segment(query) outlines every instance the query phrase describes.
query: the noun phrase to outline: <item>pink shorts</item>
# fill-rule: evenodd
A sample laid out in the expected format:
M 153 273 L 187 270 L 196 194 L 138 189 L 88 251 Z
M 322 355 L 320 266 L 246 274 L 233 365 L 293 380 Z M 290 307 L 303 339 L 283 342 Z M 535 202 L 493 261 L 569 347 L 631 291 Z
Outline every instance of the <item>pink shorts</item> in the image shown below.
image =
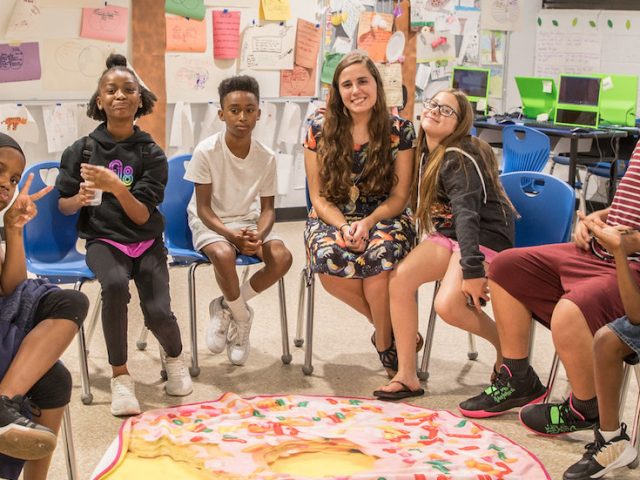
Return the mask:
M 456 252 L 460 251 L 460 248 L 458 242 L 448 237 L 439 233 L 434 233 L 423 236 L 422 241 L 429 241 L 437 244 L 446 248 L 452 252 Z M 481 245 L 479 247 L 480 251 L 485 257 L 485 262 L 491 263 L 492 259 L 499 253 L 489 248 Z

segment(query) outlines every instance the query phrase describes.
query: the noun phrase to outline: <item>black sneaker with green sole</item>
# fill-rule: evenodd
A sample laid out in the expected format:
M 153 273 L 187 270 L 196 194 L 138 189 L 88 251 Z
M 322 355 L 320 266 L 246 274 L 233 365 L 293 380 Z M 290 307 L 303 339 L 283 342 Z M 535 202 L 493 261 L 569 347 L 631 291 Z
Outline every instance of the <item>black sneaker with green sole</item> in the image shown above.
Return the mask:
M 500 415 L 512 409 L 521 407 L 531 403 L 542 401 L 546 393 L 546 389 L 541 383 L 534 371 L 530 368 L 525 376 L 521 378 L 513 377 L 508 367 L 502 364 L 494 382 L 480 394 L 459 404 L 459 410 L 464 416 L 472 418 L 485 418 Z
M 592 429 L 598 422 L 598 418 L 592 419 L 588 419 L 574 408 L 572 401 L 572 394 L 562 403 L 547 403 L 527 406 L 521 409 L 520 414 L 520 419 L 524 426 L 538 434 L 550 436 L 554 436 L 571 433 L 578 431 Z

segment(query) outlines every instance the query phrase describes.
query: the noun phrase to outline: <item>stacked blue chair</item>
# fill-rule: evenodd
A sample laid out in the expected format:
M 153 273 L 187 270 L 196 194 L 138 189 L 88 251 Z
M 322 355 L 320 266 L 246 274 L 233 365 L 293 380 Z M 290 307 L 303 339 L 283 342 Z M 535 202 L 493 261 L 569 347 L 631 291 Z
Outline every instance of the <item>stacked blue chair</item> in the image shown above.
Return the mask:
M 191 376 L 198 376 L 200 371 L 198 357 L 195 274 L 198 266 L 209 263 L 209 259 L 201 253 L 193 249 L 192 239 L 187 217 L 187 208 L 194 190 L 193 183 L 184 179 L 186 163 L 190 161 L 191 154 L 174 156 L 169 161 L 169 172 L 164 201 L 159 208 L 165 218 L 165 242 L 171 261 L 170 266 L 188 266 L 188 286 L 191 350 L 192 354 L 190 372 Z M 278 283 L 282 338 L 282 354 L 281 359 L 284 364 L 290 363 L 292 358 L 289 350 L 288 329 L 285 296 L 284 278 L 281 278 Z M 236 259 L 236 266 L 245 267 L 262 263 L 257 256 L 238 255 Z M 138 345 L 138 349 L 143 349 L 147 346 L 145 339 L 147 330 L 143 329 Z M 245 279 L 249 270 L 245 269 Z
M 515 223 L 515 247 L 522 247 L 566 242 L 570 240 L 574 211 L 574 192 L 566 182 L 547 174 L 535 172 L 512 172 L 499 176 L 507 195 L 516 209 L 518 216 Z M 436 313 L 432 302 L 431 311 L 425 336 L 425 342 L 421 364 L 417 376 L 424 381 L 429 375 L 428 371 L 436 317 Z M 549 385 L 552 385 L 559 360 L 555 355 Z M 471 360 L 476 358 L 477 354 L 474 347 L 468 355 Z M 434 300 L 440 283 L 436 282 L 434 294 Z M 535 185 L 535 192 L 530 192 L 529 185 Z M 470 333 L 470 343 L 472 337 Z
M 541 172 L 549 159 L 550 149 L 550 142 L 548 136 L 537 130 L 525 126 L 517 125 L 506 126 L 502 131 L 503 153 L 503 162 L 502 173 L 525 171 Z
M 25 225 L 23 237 L 27 266 L 27 270 L 39 278 L 44 278 L 54 284 L 73 284 L 76 290 L 80 290 L 84 282 L 96 279 L 86 264 L 84 255 L 76 250 L 77 234 L 76 226 L 78 214 L 66 216 L 60 212 L 58 206 L 59 192 L 55 189 L 37 201 L 38 215 Z M 20 183 L 20 188 L 32 172 L 34 176 L 31 186 L 32 193 L 46 187 L 45 179 L 48 174 L 53 180 L 59 169 L 59 162 L 51 161 L 32 165 L 26 169 Z M 93 397 L 90 391 L 85 333 L 83 325 L 78 331 L 78 339 L 82 392 L 81 399 L 84 404 L 91 404 Z M 92 314 L 91 322 L 95 324 L 102 303 L 99 295 Z

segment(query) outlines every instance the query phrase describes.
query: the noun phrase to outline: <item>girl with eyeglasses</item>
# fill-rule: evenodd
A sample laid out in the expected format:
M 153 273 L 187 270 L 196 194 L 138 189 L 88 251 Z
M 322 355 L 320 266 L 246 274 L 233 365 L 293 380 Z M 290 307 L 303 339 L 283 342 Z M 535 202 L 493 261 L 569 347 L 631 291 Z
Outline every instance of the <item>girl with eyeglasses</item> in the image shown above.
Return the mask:
M 496 159 L 490 146 L 485 142 L 469 135 L 473 120 L 473 111 L 470 102 L 462 92 L 447 88 L 424 103 L 418 138 L 413 206 L 422 240 L 396 267 L 390 278 L 390 305 L 393 329 L 398 355 L 398 373 L 388 384 L 375 391 L 374 395 L 382 399 L 399 399 L 423 394 L 416 372 L 415 341 L 418 323 L 416 292 L 423 283 L 438 281 L 442 282 L 435 300 L 436 311 L 446 322 L 480 336 L 494 345 L 497 353 L 496 365 L 500 365 L 501 357 L 498 334 L 493 320 L 480 309 L 489 299 L 485 268 L 497 252 L 514 246 L 513 209 L 500 184 Z

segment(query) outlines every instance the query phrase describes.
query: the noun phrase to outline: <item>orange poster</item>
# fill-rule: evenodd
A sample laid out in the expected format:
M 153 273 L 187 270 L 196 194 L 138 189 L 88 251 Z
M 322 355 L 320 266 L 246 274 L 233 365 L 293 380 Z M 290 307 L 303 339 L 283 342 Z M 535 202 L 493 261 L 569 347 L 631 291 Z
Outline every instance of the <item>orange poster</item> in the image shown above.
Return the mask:
M 179 16 L 166 15 L 166 51 L 191 52 L 205 52 L 206 48 L 206 25 L 204 21 L 200 21 Z
M 233 59 L 238 58 L 240 41 L 240 11 L 230 11 L 226 9 L 212 12 L 213 18 L 213 30 L 214 58 L 219 59 Z
M 363 12 L 360 17 L 357 41 L 357 47 L 366 51 L 374 62 L 384 62 L 386 59 L 386 48 L 388 41 L 392 34 L 393 20 L 393 14 L 380 13 L 376 12 Z
M 297 24 L 296 38 L 295 59 L 295 64 L 314 70 L 317 66 L 317 59 L 322 37 L 322 31 L 319 25 L 302 19 L 298 19 Z
M 316 90 L 316 68 L 310 69 L 297 65 L 296 64 L 292 70 L 281 70 L 280 81 L 280 97 L 295 96 L 315 96 Z

